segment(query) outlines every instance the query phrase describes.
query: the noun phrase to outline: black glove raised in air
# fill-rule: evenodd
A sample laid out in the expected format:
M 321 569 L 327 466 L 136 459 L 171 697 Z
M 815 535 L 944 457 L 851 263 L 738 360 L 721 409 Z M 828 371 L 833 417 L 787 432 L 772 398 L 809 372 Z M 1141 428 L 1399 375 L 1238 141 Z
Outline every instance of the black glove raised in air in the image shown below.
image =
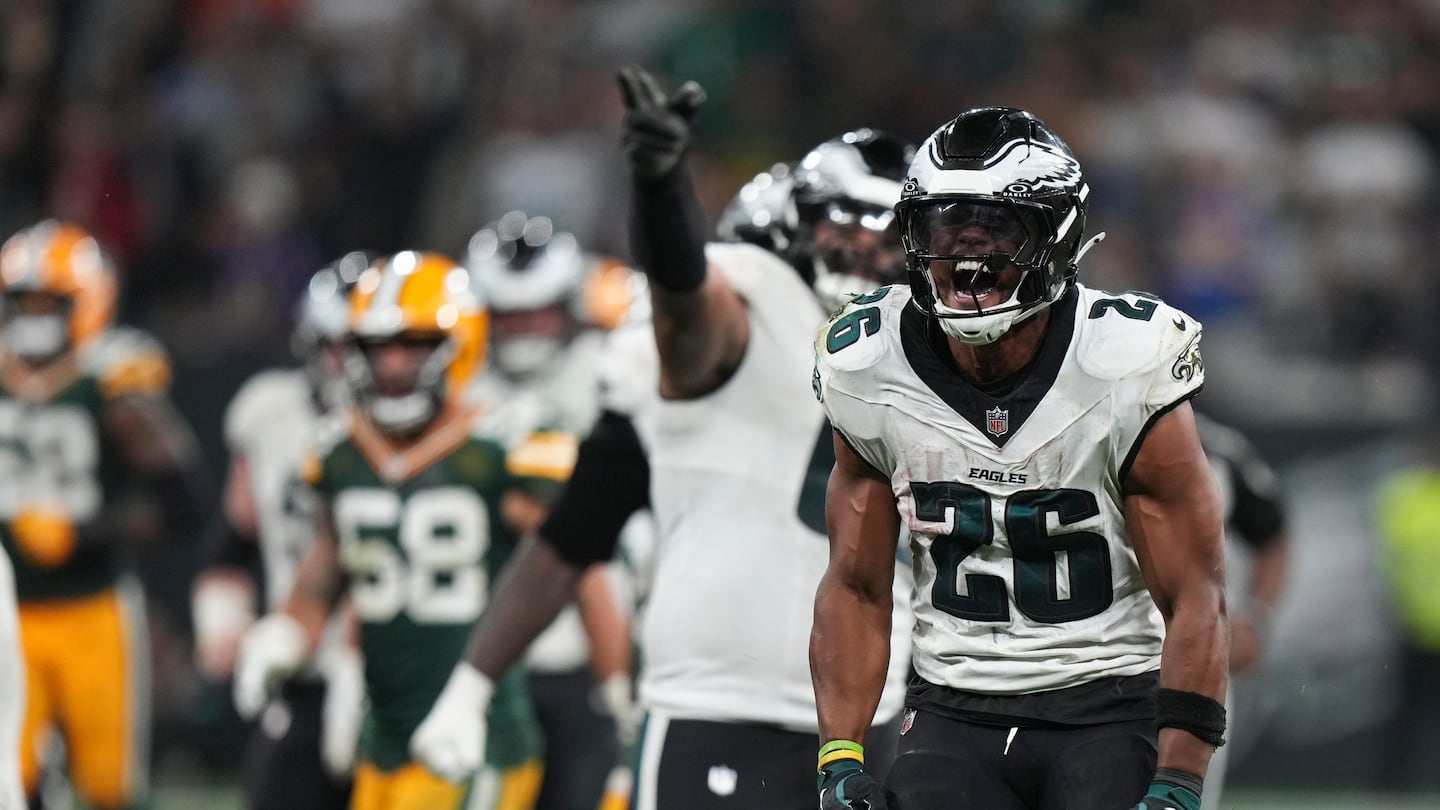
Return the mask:
M 637 65 L 620 68 L 618 78 L 626 109 L 623 121 L 622 147 L 636 180 L 655 180 L 667 175 L 676 168 L 691 142 L 691 125 L 706 96 L 702 87 L 694 81 L 686 81 L 673 95 L 667 95 L 650 73 Z

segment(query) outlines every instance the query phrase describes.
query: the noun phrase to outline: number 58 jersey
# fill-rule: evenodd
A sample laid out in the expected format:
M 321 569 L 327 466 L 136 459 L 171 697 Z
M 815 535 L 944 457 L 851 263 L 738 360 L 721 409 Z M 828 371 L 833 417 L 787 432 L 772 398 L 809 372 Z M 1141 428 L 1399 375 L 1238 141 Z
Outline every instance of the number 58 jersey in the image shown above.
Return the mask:
M 1204 380 L 1199 348 L 1201 327 L 1194 319 L 1146 294 L 1114 295 L 1075 286 L 1051 307 L 1049 327 L 1031 364 L 1001 389 L 981 389 L 960 376 L 939 326 L 910 303 L 910 289 L 900 284 L 855 298 L 819 331 L 816 347 L 815 389 L 832 423 L 856 453 L 890 480 L 902 521 L 909 527 L 914 569 L 914 667 L 927 682 L 970 692 L 1003 695 L 1063 689 L 1106 677 L 1136 675 L 1158 669 L 1164 627 L 1141 573 L 1124 519 L 1124 481 L 1145 433 L 1158 417 L 1197 393 Z
M 361 736 L 361 756 L 386 772 L 408 762 L 408 741 L 438 697 L 466 645 L 472 625 L 487 604 L 493 580 L 515 547 L 516 537 L 502 518 L 501 500 L 506 491 L 522 483 L 507 468 L 507 452 L 493 440 L 474 435 L 470 418 L 458 416 L 438 426 L 406 452 L 395 452 L 363 418 L 355 415 L 344 433 L 333 423 L 305 472 L 306 482 L 327 501 L 338 544 L 339 561 L 348 579 L 352 608 L 359 622 L 369 708 Z M 489 708 L 489 763 L 502 768 L 518 764 L 537 753 L 539 743 L 521 669 L 517 667 L 499 681 Z

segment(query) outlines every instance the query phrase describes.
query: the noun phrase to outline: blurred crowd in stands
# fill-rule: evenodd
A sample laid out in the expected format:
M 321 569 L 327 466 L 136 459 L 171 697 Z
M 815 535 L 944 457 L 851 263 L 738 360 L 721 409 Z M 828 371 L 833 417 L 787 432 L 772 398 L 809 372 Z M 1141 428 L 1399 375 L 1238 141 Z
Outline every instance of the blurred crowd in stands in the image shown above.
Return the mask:
M 176 360 L 176 392 L 220 470 L 219 425 L 223 404 L 252 369 L 287 361 L 291 305 L 312 272 L 346 250 L 436 249 L 457 257 L 473 231 L 513 208 L 550 216 L 591 250 L 627 258 L 625 184 L 617 147 L 621 108 L 613 71 L 634 61 L 707 88 L 695 180 L 712 217 L 753 173 L 854 126 L 874 126 L 917 140 L 962 108 L 998 103 L 1032 109 L 1070 141 L 1093 185 L 1090 229 L 1109 233 L 1081 270 L 1092 287 L 1151 290 L 1206 322 L 1207 408 L 1253 429 L 1403 429 L 1435 418 L 1440 348 L 1440 0 L 467 0 L 7 0 L 0 4 L 0 233 L 49 215 L 88 225 L 121 259 L 127 292 L 122 318 L 156 332 Z M 174 735 L 205 722 L 182 634 L 185 578 L 159 576 L 153 590 L 174 649 L 157 633 L 157 665 Z

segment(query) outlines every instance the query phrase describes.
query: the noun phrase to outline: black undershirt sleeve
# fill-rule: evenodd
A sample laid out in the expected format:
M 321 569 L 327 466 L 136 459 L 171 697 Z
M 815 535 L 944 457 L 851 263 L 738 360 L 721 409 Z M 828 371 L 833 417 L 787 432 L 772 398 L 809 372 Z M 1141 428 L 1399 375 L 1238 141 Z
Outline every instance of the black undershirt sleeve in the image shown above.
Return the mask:
M 1277 495 L 1253 484 L 1247 477 L 1245 467 L 1241 464 L 1232 464 L 1233 497 L 1234 497 L 1231 520 L 1233 527 L 1245 543 L 1256 549 L 1262 549 L 1279 540 L 1285 529 L 1285 517 L 1283 507 Z
M 581 443 L 574 471 L 539 531 L 540 538 L 549 544 L 569 563 L 581 567 L 611 559 L 618 545 L 621 530 L 632 514 L 648 505 L 650 477 L 644 450 L 629 418 L 614 411 L 605 411 L 599 418 L 589 436 Z

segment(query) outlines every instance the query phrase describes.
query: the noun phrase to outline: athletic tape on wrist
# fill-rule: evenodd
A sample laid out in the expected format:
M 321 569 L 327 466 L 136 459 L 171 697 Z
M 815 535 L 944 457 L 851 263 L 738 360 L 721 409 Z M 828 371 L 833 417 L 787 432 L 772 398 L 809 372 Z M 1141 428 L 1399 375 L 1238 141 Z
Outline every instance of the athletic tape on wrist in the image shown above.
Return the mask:
M 1173 727 L 1181 729 L 1218 748 L 1225 744 L 1224 733 L 1228 722 L 1225 707 L 1219 702 L 1210 697 L 1189 691 L 1161 688 L 1158 693 L 1156 722 L 1157 728 Z
M 817 770 L 822 769 L 831 763 L 843 760 L 854 760 L 864 764 L 864 749 L 861 744 L 847 740 L 834 740 L 823 745 L 820 749 Z
M 1199 776 L 1175 769 L 1165 768 L 1158 768 L 1153 779 L 1153 783 L 1183 788 L 1188 790 L 1198 796 L 1202 795 L 1204 780 Z

